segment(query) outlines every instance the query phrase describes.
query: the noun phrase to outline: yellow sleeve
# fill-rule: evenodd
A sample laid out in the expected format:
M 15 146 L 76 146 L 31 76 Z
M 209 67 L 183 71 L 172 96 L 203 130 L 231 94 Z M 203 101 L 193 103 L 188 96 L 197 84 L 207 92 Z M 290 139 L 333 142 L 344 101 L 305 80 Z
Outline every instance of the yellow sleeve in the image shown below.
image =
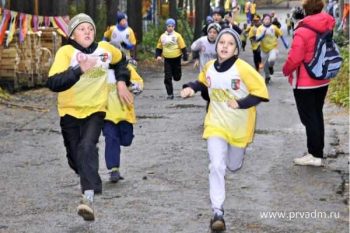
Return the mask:
M 159 37 L 156 48 L 161 49 L 163 49 L 163 46 L 161 42 L 161 38 L 163 34 Z
M 115 27 L 116 26 L 109 26 L 105 32 L 104 33 L 104 38 L 106 38 L 108 40 L 112 39 L 111 38 L 112 33 Z
M 129 64 L 127 66 L 128 70 L 129 68 L 130 74 L 130 80 L 132 83 L 136 83 L 140 85 L 141 89 L 143 89 L 143 79 L 141 77 L 133 67 Z
M 277 26 L 273 25 L 275 30 L 275 33 L 276 37 L 279 37 L 283 35 L 283 31 L 279 28 Z
M 255 36 L 254 27 L 251 27 L 248 33 L 248 38 L 251 39 L 253 39 L 251 38 Z
M 70 65 L 72 56 L 74 51 L 74 48 L 70 45 L 66 45 L 62 47 L 56 52 L 56 53 L 54 61 L 49 71 L 48 77 L 49 75 L 49 77 L 62 72 L 68 69 Z
M 262 25 L 261 25 L 257 28 L 256 33 L 256 37 L 258 38 L 263 34 L 264 30 L 264 26 Z
M 182 36 L 178 33 L 177 32 L 178 38 L 178 45 L 180 49 L 186 48 L 186 45 Z
M 110 52 L 111 52 L 112 56 L 111 64 L 115 64 L 119 62 L 122 58 L 122 54 L 120 50 L 108 42 L 104 41 L 100 41 L 102 42 L 99 42 L 99 46 L 100 46 Z
M 209 67 L 214 64 L 215 60 L 210 60 L 212 61 L 207 62 L 204 66 L 202 70 L 199 74 L 198 77 L 198 81 L 202 83 L 206 86 L 208 87 L 208 82 L 206 78 L 206 74 Z
M 134 31 L 129 27 L 129 33 L 130 31 L 129 36 L 129 42 L 133 45 L 135 46 L 137 42 Z
M 269 101 L 269 97 L 267 88 L 263 77 L 250 65 L 244 61 L 240 59 L 237 59 L 236 64 L 241 78 L 244 83 L 247 87 L 250 94 L 264 99 Z

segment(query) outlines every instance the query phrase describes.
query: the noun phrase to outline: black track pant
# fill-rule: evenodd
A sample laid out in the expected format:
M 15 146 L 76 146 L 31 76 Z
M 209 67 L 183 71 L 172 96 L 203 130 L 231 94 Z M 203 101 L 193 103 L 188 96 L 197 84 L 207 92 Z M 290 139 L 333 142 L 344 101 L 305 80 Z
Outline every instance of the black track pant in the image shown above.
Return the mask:
M 165 58 L 164 61 L 164 71 L 165 75 L 164 78 L 164 82 L 166 89 L 168 95 L 173 95 L 173 88 L 172 79 L 174 79 L 174 81 L 178 81 L 180 80 L 182 75 L 181 66 L 181 55 L 180 57 L 174 58 Z
M 328 86 L 312 89 L 294 89 L 294 95 L 300 119 L 306 130 L 307 142 L 308 153 L 314 156 L 319 158 L 323 158 L 324 140 L 324 126 L 323 111 L 324 101 L 328 90 Z
M 61 117 L 60 123 L 65 146 L 67 153 L 67 157 L 69 165 L 80 177 L 82 192 L 86 190 L 93 190 L 97 193 L 102 193 L 102 184 L 101 179 L 98 173 L 99 165 L 99 160 L 97 144 L 103 126 L 105 114 L 104 112 L 97 112 L 83 119 L 79 119 L 68 115 Z

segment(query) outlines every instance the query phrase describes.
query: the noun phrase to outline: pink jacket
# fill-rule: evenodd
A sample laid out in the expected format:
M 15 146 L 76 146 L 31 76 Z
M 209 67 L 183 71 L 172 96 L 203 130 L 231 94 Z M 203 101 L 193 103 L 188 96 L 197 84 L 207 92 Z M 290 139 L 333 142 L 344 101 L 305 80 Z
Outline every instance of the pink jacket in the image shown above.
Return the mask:
M 290 51 L 289 51 L 287 59 L 283 67 L 283 73 L 285 76 L 289 76 L 289 82 L 293 88 L 302 89 L 310 89 L 325 86 L 329 84 L 329 80 L 321 80 L 321 81 L 313 79 L 309 76 L 303 64 L 304 61 L 308 62 L 312 59 L 314 52 L 316 40 L 316 33 L 311 30 L 300 26 L 307 25 L 311 27 L 317 31 L 322 33 L 328 30 L 333 30 L 335 23 L 334 18 L 325 12 L 322 12 L 317 14 L 308 16 L 306 17 L 298 23 L 298 27 L 294 33 L 294 36 Z

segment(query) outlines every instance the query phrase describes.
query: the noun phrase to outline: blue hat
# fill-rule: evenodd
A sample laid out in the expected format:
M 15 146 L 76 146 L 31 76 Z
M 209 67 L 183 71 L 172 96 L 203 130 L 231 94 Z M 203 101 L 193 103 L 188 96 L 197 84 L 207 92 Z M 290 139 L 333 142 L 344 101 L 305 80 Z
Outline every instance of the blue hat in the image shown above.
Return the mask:
M 119 24 L 122 19 L 127 19 L 127 15 L 126 14 L 122 12 L 118 12 L 117 15 L 117 23 Z
M 175 26 L 176 24 L 175 20 L 173 18 L 169 18 L 167 19 L 165 24 L 167 25 L 165 26 L 171 25 Z
M 214 14 L 218 14 L 223 18 L 224 18 L 225 12 L 225 10 L 221 7 L 216 7 L 212 12 L 212 17 Z
M 214 22 L 213 17 L 212 19 L 212 15 L 211 17 L 210 15 L 206 17 L 206 23 L 209 24 Z

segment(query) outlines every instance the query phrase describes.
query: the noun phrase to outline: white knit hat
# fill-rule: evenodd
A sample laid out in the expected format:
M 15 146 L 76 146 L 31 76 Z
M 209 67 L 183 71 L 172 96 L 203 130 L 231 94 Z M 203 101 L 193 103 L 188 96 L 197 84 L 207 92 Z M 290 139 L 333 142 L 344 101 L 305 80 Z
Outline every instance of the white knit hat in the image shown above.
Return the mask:
M 71 36 L 74 30 L 79 24 L 84 23 L 90 23 L 93 27 L 96 34 L 96 27 L 94 22 L 91 17 L 86 14 L 82 13 L 79 14 L 73 17 L 70 21 L 68 25 L 68 39 Z

